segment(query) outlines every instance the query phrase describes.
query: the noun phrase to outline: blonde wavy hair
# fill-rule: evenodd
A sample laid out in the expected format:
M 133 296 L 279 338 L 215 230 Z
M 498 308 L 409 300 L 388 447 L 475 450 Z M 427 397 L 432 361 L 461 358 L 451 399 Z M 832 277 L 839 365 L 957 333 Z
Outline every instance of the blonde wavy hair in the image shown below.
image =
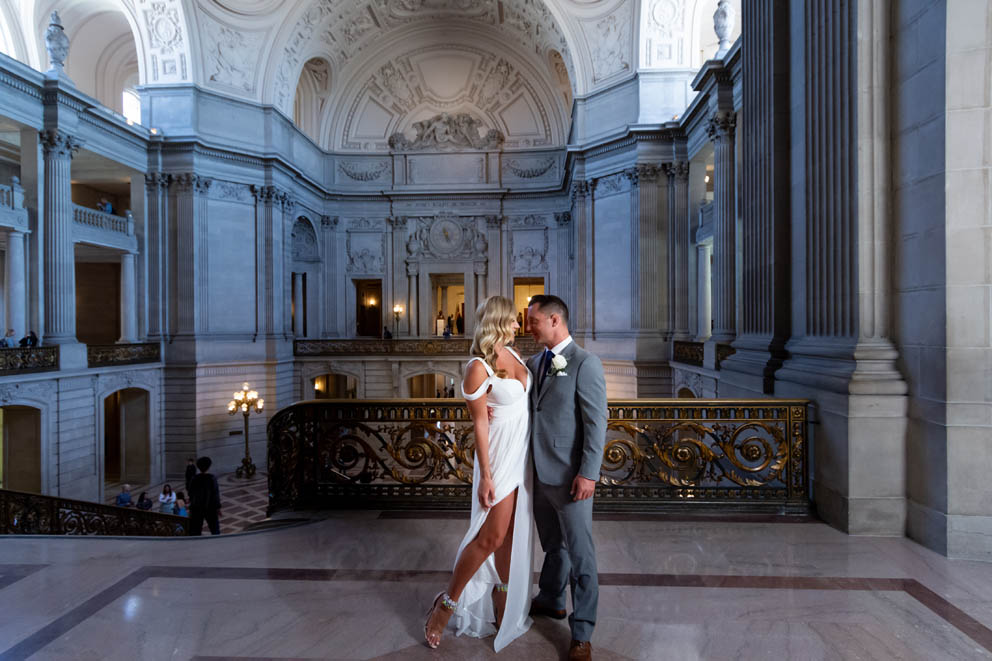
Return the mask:
M 483 358 L 486 362 L 501 379 L 505 377 L 507 371 L 496 367 L 497 353 L 497 347 L 508 346 L 512 344 L 514 339 L 514 332 L 512 325 L 516 319 L 516 313 L 513 301 L 505 297 L 497 295 L 487 298 L 476 310 L 476 326 L 471 349 L 472 354 Z

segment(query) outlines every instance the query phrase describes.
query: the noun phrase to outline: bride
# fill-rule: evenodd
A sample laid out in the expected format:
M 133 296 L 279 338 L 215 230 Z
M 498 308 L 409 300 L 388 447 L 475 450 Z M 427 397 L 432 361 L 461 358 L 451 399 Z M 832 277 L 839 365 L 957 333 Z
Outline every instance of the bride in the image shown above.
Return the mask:
M 425 625 L 425 640 L 431 648 L 437 648 L 450 619 L 456 634 L 483 637 L 496 633 L 494 648 L 497 652 L 525 632 L 531 625 L 528 609 L 532 579 L 532 484 L 528 430 L 528 394 L 532 384 L 531 374 L 518 354 L 509 346 L 519 328 L 513 302 L 501 296 L 492 296 L 477 309 L 475 334 L 462 390 L 473 420 L 476 445 L 473 478 L 474 489 L 470 526 L 459 548 L 453 572 L 446 591 L 437 594 Z M 490 422 L 487 407 L 492 411 Z

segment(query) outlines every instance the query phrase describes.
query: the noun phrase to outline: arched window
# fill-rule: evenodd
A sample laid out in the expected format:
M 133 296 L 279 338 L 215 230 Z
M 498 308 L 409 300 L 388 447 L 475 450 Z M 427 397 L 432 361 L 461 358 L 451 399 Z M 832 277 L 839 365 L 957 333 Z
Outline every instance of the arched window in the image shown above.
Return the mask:
M 312 58 L 306 62 L 301 72 L 294 102 L 294 123 L 302 131 L 317 143 L 323 109 L 330 90 L 331 76 L 330 66 L 327 60 L 320 58 Z
M 141 119 L 141 107 L 140 98 L 135 90 L 127 87 L 122 93 L 122 113 L 127 120 L 140 125 Z

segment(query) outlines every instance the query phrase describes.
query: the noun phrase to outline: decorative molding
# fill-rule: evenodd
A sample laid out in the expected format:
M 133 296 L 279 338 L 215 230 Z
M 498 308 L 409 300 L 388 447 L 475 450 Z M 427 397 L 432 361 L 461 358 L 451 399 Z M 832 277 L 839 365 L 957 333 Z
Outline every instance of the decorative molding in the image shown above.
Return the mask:
M 317 238 L 311 224 L 307 220 L 299 219 L 294 224 L 291 232 L 292 244 L 292 259 L 297 262 L 319 262 L 320 260 Z
M 600 83 L 614 76 L 631 71 L 630 55 L 631 47 L 631 3 L 624 2 L 611 13 L 596 19 L 584 21 L 580 23 L 591 53 L 594 85 Z
M 357 218 L 352 218 L 347 220 L 347 229 L 349 232 L 360 231 L 367 231 L 378 232 L 383 230 L 380 218 L 359 217 Z
M 211 178 L 193 173 L 181 173 L 179 174 L 170 175 L 170 181 L 178 192 L 185 193 L 193 192 L 199 194 L 207 194 L 213 182 Z
M 256 87 L 256 80 L 259 70 L 258 59 L 262 53 L 266 35 L 265 31 L 240 31 L 230 26 L 219 23 L 201 11 L 199 19 L 201 29 L 200 35 L 204 42 L 202 50 L 203 56 L 204 74 L 208 82 L 243 93 L 254 94 Z
M 246 203 L 251 203 L 254 198 L 253 193 L 249 186 L 245 184 L 223 181 L 215 181 L 210 188 L 211 198 L 221 200 L 229 200 Z
M 415 219 L 413 227 L 417 228 L 411 234 L 407 242 L 408 261 L 441 261 L 486 258 L 488 251 L 488 242 L 484 233 L 477 230 L 475 226 L 475 217 L 465 218 L 448 213 L 443 213 L 432 217 Z
M 20 402 L 54 402 L 55 386 L 55 380 L 46 380 L 29 383 L 15 383 L 0 385 L 0 405 L 16 404 Z
M 332 230 L 338 227 L 340 218 L 337 216 L 322 215 L 320 221 L 321 227 L 325 229 Z
M 547 218 L 545 215 L 533 214 L 521 216 L 513 216 L 508 218 L 509 222 L 511 228 L 543 228 L 547 226 Z
M 542 273 L 548 271 L 547 256 L 549 248 L 549 237 L 547 228 L 537 230 L 519 230 L 512 233 L 509 238 L 511 259 L 511 270 L 515 273 Z
M 601 177 L 595 180 L 595 192 L 597 197 L 602 197 L 629 191 L 630 178 L 626 172 L 621 172 Z
M 370 182 L 378 179 L 390 168 L 390 163 L 387 159 L 370 164 L 359 161 L 340 161 L 337 168 L 345 175 L 352 180 L 362 182 Z
M 504 171 L 508 171 L 519 178 L 528 179 L 538 178 L 546 174 L 555 166 L 557 159 L 553 157 L 548 157 L 543 159 L 538 159 L 522 160 L 514 159 L 507 161 L 504 165 Z

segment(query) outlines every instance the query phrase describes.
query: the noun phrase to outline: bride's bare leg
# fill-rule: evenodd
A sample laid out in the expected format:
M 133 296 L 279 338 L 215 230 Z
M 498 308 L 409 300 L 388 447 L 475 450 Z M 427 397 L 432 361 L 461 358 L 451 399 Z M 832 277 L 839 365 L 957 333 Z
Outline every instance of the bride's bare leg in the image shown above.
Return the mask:
M 474 540 L 467 545 L 458 558 L 447 592 L 453 601 L 457 602 L 468 582 L 488 556 L 492 554 L 503 545 L 515 508 L 515 491 L 512 496 L 508 496 L 491 508 L 485 522 Z M 440 599 L 431 610 L 426 627 L 425 635 L 429 645 L 434 648 L 439 644 L 442 634 L 452 613 L 449 609 L 439 606 Z
M 494 560 L 500 580 L 504 585 L 508 584 L 510 577 L 510 571 L 515 514 L 515 503 L 517 494 L 516 490 L 505 500 L 512 500 L 513 504 L 509 525 L 502 545 L 495 551 Z M 507 597 L 507 592 L 496 587 L 493 592 L 493 600 L 497 630 L 501 625 Z

